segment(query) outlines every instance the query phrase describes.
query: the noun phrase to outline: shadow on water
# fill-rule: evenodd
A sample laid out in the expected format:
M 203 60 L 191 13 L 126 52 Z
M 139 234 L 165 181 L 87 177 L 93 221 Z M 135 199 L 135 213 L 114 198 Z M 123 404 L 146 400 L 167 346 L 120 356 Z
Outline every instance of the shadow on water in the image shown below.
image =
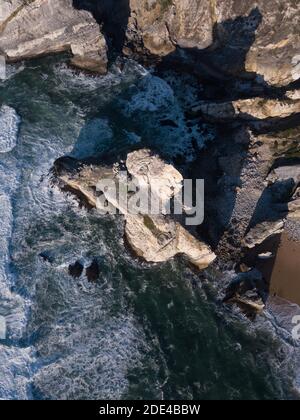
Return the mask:
M 121 54 L 125 43 L 128 21 L 131 12 L 129 2 L 129 0 L 73 0 L 73 6 L 77 9 L 82 10 L 86 10 L 92 13 L 94 17 L 101 27 L 107 43 L 108 49 L 108 59 L 110 63 L 119 55 Z

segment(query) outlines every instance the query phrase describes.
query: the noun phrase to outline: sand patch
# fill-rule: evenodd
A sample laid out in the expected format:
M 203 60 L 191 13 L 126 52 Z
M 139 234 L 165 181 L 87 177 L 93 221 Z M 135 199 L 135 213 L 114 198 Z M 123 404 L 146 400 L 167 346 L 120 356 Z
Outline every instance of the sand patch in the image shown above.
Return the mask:
M 292 241 L 286 233 L 282 233 L 280 244 L 277 254 L 271 278 L 270 287 L 270 294 L 273 296 L 278 296 L 289 301 L 300 305 L 300 242 Z

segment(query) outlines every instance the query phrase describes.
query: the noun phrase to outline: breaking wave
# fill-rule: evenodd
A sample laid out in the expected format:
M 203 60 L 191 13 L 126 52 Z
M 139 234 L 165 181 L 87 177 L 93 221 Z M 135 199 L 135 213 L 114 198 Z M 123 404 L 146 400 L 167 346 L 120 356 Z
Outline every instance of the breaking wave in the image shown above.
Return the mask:
M 17 136 L 19 127 L 20 119 L 15 110 L 10 107 L 3 105 L 0 109 L 0 125 L 1 129 L 0 134 L 0 153 L 5 153 L 9 152 L 15 148 L 17 141 Z

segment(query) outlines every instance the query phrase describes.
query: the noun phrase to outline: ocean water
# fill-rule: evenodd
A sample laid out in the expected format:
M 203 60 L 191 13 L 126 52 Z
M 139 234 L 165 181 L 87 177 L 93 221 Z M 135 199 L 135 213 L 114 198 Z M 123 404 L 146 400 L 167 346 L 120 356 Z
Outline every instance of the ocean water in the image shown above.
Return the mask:
M 95 212 L 80 208 L 74 198 L 63 193 L 49 181 L 54 160 L 66 154 L 82 159 L 91 155 L 113 160 L 137 146 L 151 147 L 170 160 L 184 157 L 187 165 L 195 155 L 195 140 L 199 149 L 214 138 L 214 132 L 203 124 L 187 125 L 184 107 L 197 99 L 198 89 L 192 80 L 180 79 L 170 72 L 162 79 L 129 60 L 122 71 L 115 67 L 106 77 L 94 77 L 69 69 L 64 63 L 64 57 L 53 57 L 28 62 L 9 68 L 9 79 L 0 84 L 0 269 L 0 307 L 1 329 L 6 338 L 0 339 L 0 399 L 147 399 L 274 399 L 293 398 L 296 392 L 293 388 L 296 349 L 287 335 L 275 327 L 273 318 L 267 314 L 252 323 L 240 313 L 223 306 L 219 301 L 220 291 L 232 274 L 208 272 L 201 276 L 187 267 L 181 258 L 159 265 L 146 264 L 133 257 L 123 242 L 123 220 L 100 216 Z M 96 257 L 100 268 L 100 277 L 97 283 L 88 283 L 85 273 L 77 280 L 68 275 L 68 266 L 78 260 L 87 268 Z

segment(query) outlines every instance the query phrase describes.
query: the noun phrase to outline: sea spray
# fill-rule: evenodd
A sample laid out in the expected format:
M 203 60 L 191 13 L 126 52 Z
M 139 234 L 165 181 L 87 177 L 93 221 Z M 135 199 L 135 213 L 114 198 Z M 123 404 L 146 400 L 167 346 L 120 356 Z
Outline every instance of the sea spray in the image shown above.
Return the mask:
M 0 110 L 0 153 L 6 153 L 12 151 L 16 145 L 18 132 L 20 121 L 19 117 L 14 109 L 3 104 Z

